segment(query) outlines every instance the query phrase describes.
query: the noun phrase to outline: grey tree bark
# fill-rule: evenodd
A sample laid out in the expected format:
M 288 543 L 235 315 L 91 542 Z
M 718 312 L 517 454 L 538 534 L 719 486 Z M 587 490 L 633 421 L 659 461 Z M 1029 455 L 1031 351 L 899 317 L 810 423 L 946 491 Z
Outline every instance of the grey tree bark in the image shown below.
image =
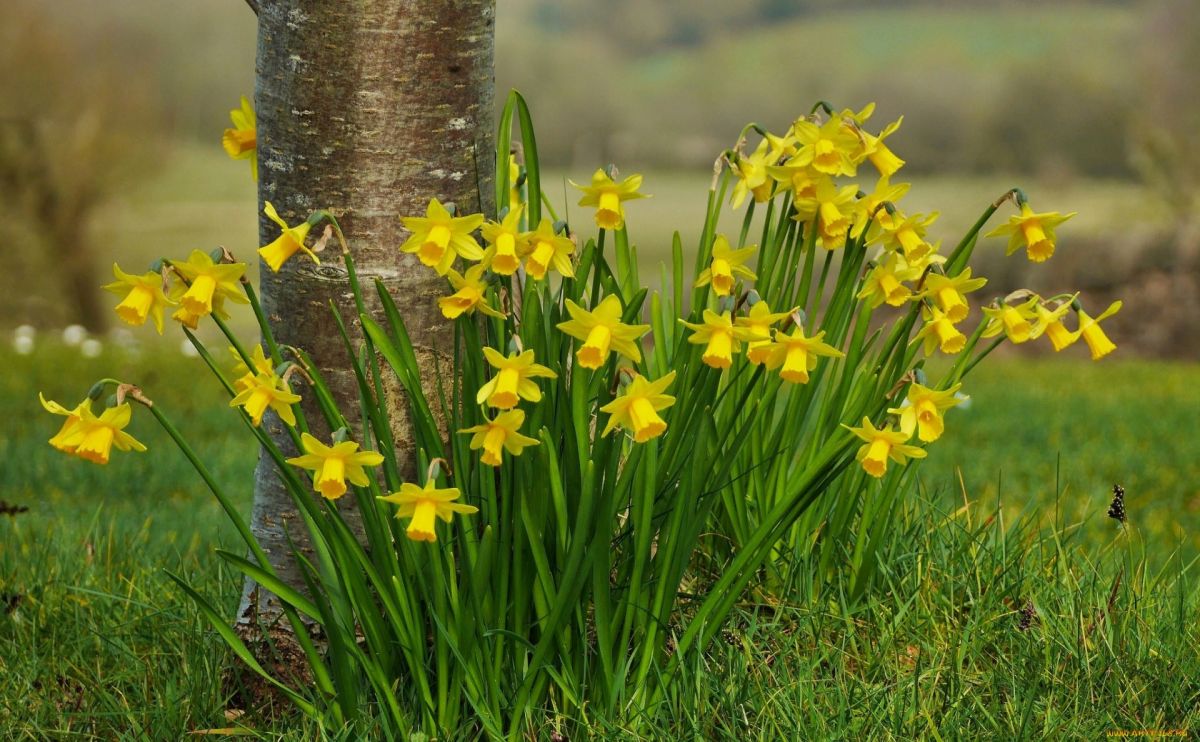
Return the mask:
M 260 201 L 271 201 L 289 225 L 302 221 L 315 209 L 327 208 L 338 216 L 365 288 L 378 277 L 389 287 L 406 322 L 420 360 L 430 364 L 436 353 L 449 358 L 453 340 L 453 326 L 442 317 L 435 301 L 448 290 L 444 279 L 397 249 L 407 236 L 399 216 L 423 214 L 431 196 L 457 204 L 460 213 L 491 212 L 493 187 L 494 0 L 261 0 L 258 4 L 259 24 L 256 91 Z M 311 354 L 346 414 L 357 417 L 357 387 L 328 304 L 335 303 L 348 323 L 358 326 L 345 269 L 332 250 L 319 267 L 297 255 L 277 275 L 260 266 L 262 304 L 278 343 L 301 347 Z M 282 579 L 302 589 L 303 583 L 289 554 L 288 535 L 303 547 L 303 525 L 280 482 L 272 461 L 263 453 L 256 469 L 252 529 Z M 280 614 L 275 597 L 247 583 L 237 621 L 243 632 Z M 411 460 L 411 438 L 398 386 L 388 404 L 398 425 L 395 436 L 401 460 Z M 294 391 L 302 395 L 310 424 L 321 418 L 307 386 L 295 375 Z M 287 450 L 292 446 L 277 418 L 266 418 L 272 437 Z M 278 235 L 278 225 L 260 216 L 260 243 L 265 244 Z M 349 521 L 356 521 L 351 496 L 339 500 Z

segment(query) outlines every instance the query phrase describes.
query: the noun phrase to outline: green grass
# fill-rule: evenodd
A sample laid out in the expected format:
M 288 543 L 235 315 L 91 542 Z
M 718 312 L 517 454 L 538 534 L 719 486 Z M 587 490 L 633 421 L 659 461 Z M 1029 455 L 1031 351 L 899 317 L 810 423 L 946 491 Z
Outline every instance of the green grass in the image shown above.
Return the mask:
M 687 688 L 650 719 L 648 734 L 731 738 L 930 737 L 1095 738 L 1112 729 L 1196 727 L 1200 690 L 1200 626 L 1194 577 L 1179 572 L 1200 544 L 1196 440 L 1186 432 L 1200 396 L 1200 367 L 1119 360 L 1099 363 L 1003 358 L 968 381 L 973 406 L 950 413 L 946 438 L 934 445 L 922 475 L 925 495 L 914 494 L 883 557 L 883 584 L 864 604 L 849 606 L 834 589 L 821 596 L 798 595 L 791 605 L 746 604 L 701 664 L 688 668 Z M 167 345 L 137 359 L 113 347 L 94 360 L 45 342 L 33 356 L 1 355 L 0 411 L 8 422 L 0 436 L 0 498 L 30 512 L 0 519 L 0 592 L 24 596 L 14 612 L 0 618 L 0 739 L 178 739 L 191 730 L 231 726 L 223 712 L 237 705 L 221 678 L 232 660 L 183 595 L 163 577 L 163 568 L 184 573 L 232 617 L 241 584 L 211 553 L 217 546 L 238 549 L 236 537 L 181 456 L 143 413 L 130 429 L 151 447 L 148 455 L 118 454 L 107 468 L 61 456 L 44 443 L 59 423 L 37 407 L 36 390 L 71 404 L 102 374 L 135 380 L 186 429 L 221 481 L 247 511 L 254 448 L 220 401 L 215 383 L 197 381 L 199 364 Z M 1104 515 L 1112 482 L 1125 485 L 1132 529 L 1124 531 Z M 298 721 L 243 717 L 244 723 L 270 738 L 288 729 L 298 740 L 315 734 Z M 581 721 L 607 737 L 625 737 L 620 726 L 603 718 L 548 719 L 547 727 Z M 1024 601 L 1031 599 L 1040 618 L 1028 632 L 1016 628 Z M 971 505 L 952 481 L 959 467 Z

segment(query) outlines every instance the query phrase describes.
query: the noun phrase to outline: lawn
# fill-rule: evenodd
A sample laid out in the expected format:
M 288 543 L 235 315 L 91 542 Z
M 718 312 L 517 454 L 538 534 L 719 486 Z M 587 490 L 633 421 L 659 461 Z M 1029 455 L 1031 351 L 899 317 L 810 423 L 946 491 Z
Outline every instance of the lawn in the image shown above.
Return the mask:
M 861 605 L 831 597 L 799 595 L 787 605 L 745 605 L 702 665 L 688 668 L 690 694 L 672 698 L 652 727 L 662 734 L 774 738 L 802 729 L 809 738 L 858 733 L 901 739 L 932 734 L 1024 738 L 1100 736 L 1109 729 L 1196 727 L 1200 647 L 1194 579 L 1184 567 L 1200 546 L 1197 446 L 1187 418 L 1200 402 L 1200 367 L 1118 360 L 1093 365 L 1078 361 L 1002 359 L 969 380 L 972 406 L 950 413 L 947 436 L 936 444 L 884 557 L 884 581 Z M 131 426 L 151 453 L 118 455 L 106 469 L 60 455 L 44 443 L 59 423 L 37 407 L 36 390 L 71 404 L 100 376 L 112 374 L 141 383 L 152 398 L 184 426 L 217 477 L 248 511 L 254 450 L 212 383 L 196 381 L 198 360 L 184 358 L 172 344 L 145 348 L 139 358 L 113 346 L 93 360 L 48 339 L 30 356 L 3 355 L 0 407 L 8 423 L 0 437 L 0 499 L 29 511 L 0 519 L 0 589 L 11 608 L 0 622 L 0 738 L 178 738 L 191 730 L 230 727 L 224 711 L 238 705 L 220 678 L 233 661 L 184 596 L 163 577 L 164 568 L 187 575 L 232 616 L 240 585 L 211 552 L 218 546 L 237 549 L 236 537 L 182 457 L 144 414 Z M 1104 515 L 1113 482 L 1125 485 L 1132 529 L 1124 530 Z M 298 739 L 313 736 L 300 722 L 250 717 L 241 722 L 269 737 L 288 729 Z M 586 718 L 598 734 L 624 736 L 608 719 Z M 1027 631 L 1018 630 L 1026 600 L 1038 615 Z

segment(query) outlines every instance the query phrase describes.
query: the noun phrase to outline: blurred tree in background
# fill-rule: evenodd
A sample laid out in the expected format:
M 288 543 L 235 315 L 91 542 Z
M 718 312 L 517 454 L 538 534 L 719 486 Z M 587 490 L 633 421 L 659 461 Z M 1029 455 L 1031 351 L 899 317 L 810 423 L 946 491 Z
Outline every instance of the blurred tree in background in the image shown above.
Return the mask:
M 1135 161 L 1140 173 L 1172 208 L 1184 238 L 1195 242 L 1200 214 L 1200 98 L 1196 79 L 1200 66 L 1200 4 L 1194 0 L 1160 0 L 1148 16 L 1146 37 L 1155 40 L 1146 46 L 1143 56 L 1144 77 L 1154 83 L 1142 89 L 1141 112 L 1134 129 Z
M 22 248 L 6 250 L 6 269 L 0 282 L 0 309 L 7 316 L 44 324 L 77 322 L 95 331 L 103 330 L 111 314 L 100 297 L 97 278 L 107 267 L 99 265 L 90 232 L 94 215 L 107 203 L 121 183 L 145 174 L 153 165 L 160 142 L 160 111 L 140 70 L 142 43 L 126 29 L 83 35 L 68 33 L 42 13 L 42 3 L 6 2 L 4 24 L 0 26 L 0 140 L 0 194 L 8 207 L 0 231 L 6 245 Z

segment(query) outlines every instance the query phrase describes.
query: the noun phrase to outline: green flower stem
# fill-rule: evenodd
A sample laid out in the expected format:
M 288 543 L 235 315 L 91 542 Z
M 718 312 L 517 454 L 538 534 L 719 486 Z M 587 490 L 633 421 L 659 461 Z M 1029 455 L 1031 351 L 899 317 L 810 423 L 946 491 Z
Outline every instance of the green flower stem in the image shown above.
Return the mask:
M 274 365 L 277 366 L 282 363 L 282 357 L 260 302 L 257 292 L 250 281 L 244 281 L 243 286 L 259 326 L 262 336 Z

